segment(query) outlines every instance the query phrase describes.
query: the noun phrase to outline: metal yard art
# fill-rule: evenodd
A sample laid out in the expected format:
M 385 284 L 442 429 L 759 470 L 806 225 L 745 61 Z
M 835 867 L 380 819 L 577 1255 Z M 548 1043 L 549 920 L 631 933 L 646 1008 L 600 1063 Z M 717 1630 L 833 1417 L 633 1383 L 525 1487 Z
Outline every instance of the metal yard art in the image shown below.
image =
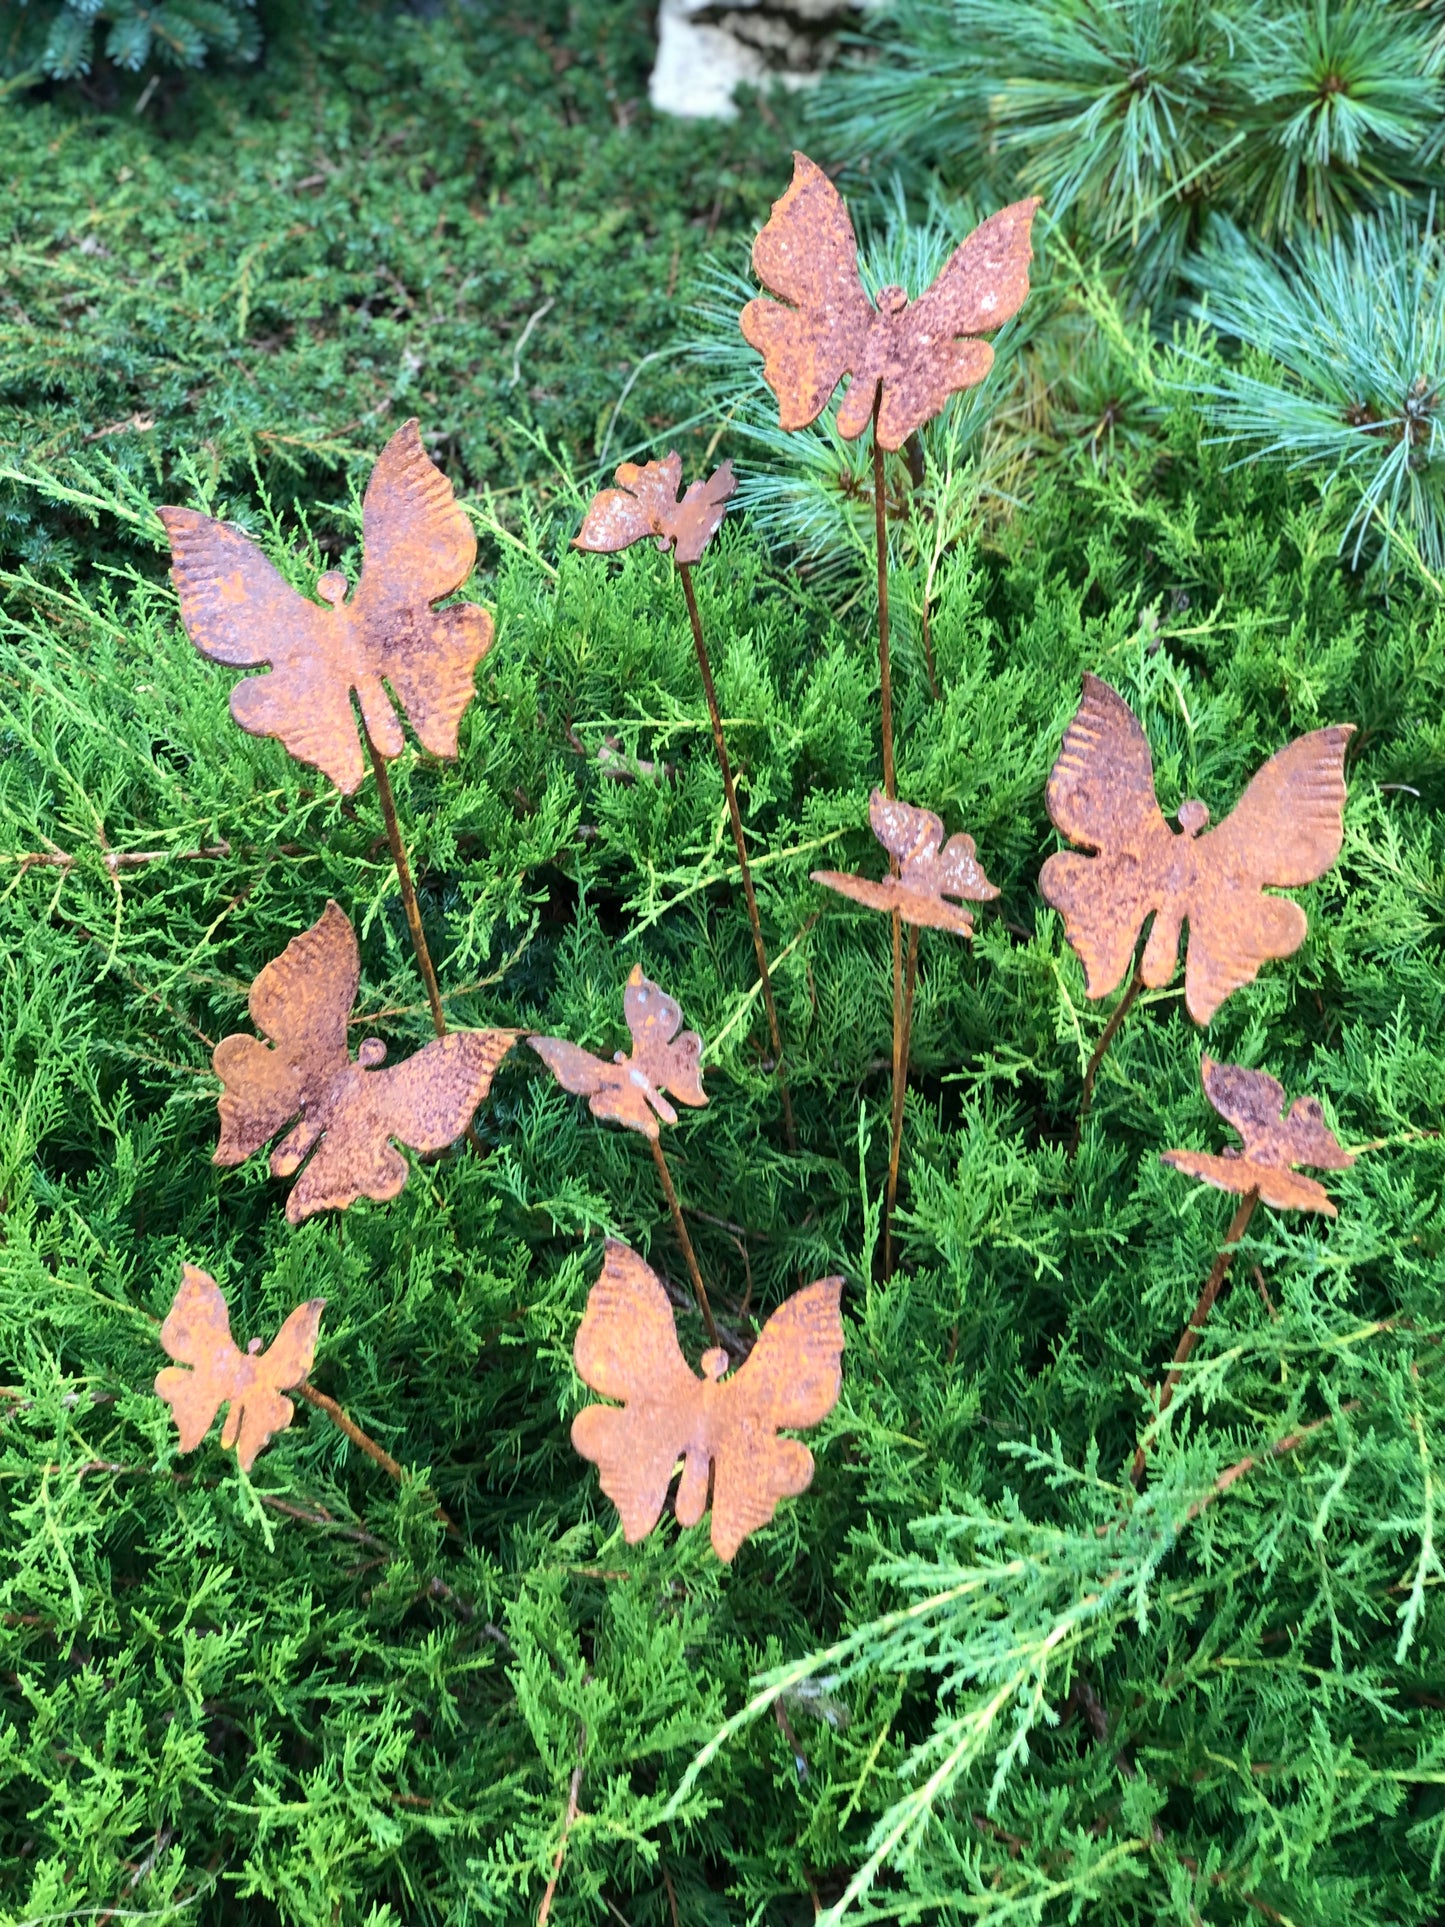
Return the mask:
M 1300 1165 L 1329 1170 L 1348 1169 L 1355 1161 L 1326 1123 L 1318 1098 L 1300 1097 L 1285 1111 L 1285 1088 L 1265 1071 L 1218 1063 L 1205 1054 L 1201 1066 L 1202 1086 L 1211 1105 L 1241 1136 L 1243 1148 L 1216 1154 L 1171 1149 L 1160 1154 L 1163 1162 L 1219 1189 L 1246 1197 L 1253 1193 L 1274 1209 L 1318 1211 L 1333 1218 L 1338 1210 L 1321 1184 L 1292 1168 Z
M 710 477 L 692 483 L 679 499 L 681 457 L 673 451 L 665 459 L 640 466 L 626 461 L 615 470 L 616 487 L 599 491 L 590 505 L 573 546 L 591 552 L 614 553 L 650 535 L 664 551 L 670 547 L 682 587 L 707 705 L 751 929 L 789 1148 L 796 1151 L 796 1133 L 783 1057 L 782 1038 L 735 785 L 691 571 L 720 526 L 735 483 L 730 462 L 725 461 Z
M 283 1393 L 302 1384 L 311 1369 L 324 1299 L 311 1299 L 290 1313 L 273 1342 L 263 1351 L 258 1337 L 242 1352 L 232 1338 L 226 1302 L 212 1276 L 187 1262 L 181 1285 L 160 1330 L 160 1344 L 176 1364 L 161 1369 L 153 1382 L 157 1395 L 173 1408 L 181 1451 L 190 1452 L 201 1442 L 223 1404 L 229 1407 L 219 1440 L 223 1448 L 235 1447 L 239 1466 L 247 1473 L 271 1436 L 291 1425 L 295 1407 Z
M 296 937 L 256 976 L 248 996 L 249 1014 L 269 1044 L 242 1033 L 221 1039 L 212 1060 L 224 1087 L 219 1103 L 221 1132 L 214 1163 L 239 1164 L 290 1125 L 269 1159 L 273 1176 L 300 1174 L 287 1199 L 286 1216 L 293 1225 L 322 1209 L 344 1209 L 362 1195 L 382 1202 L 400 1194 L 410 1170 L 391 1140 L 422 1153 L 440 1152 L 464 1134 L 500 1063 L 521 1033 L 508 1030 L 449 1033 L 395 1065 L 381 1069 L 387 1047 L 376 1037 L 364 1040 L 353 1062 L 347 1044 L 348 1023 L 359 984 L 360 954 L 351 924 L 333 900 L 316 924 Z
M 844 1337 L 840 1314 L 842 1279 L 835 1276 L 810 1285 L 788 1298 L 767 1320 L 747 1360 L 729 1376 L 729 1353 L 717 1346 L 703 1353 L 701 1378 L 688 1364 L 678 1344 L 673 1310 L 658 1278 L 637 1254 L 621 1242 L 608 1241 L 602 1274 L 592 1289 L 574 1344 L 575 1369 L 586 1384 L 618 1406 L 588 1405 L 574 1418 L 571 1437 L 578 1454 L 599 1466 L 601 1488 L 617 1507 L 627 1543 L 638 1543 L 658 1525 L 677 1460 L 684 1466 L 673 1507 L 680 1526 L 696 1525 L 711 1504 L 710 1541 L 719 1559 L 729 1563 L 746 1537 L 769 1523 L 780 1501 L 806 1490 L 815 1472 L 813 1453 L 800 1442 L 777 1434 L 816 1425 L 833 1409 L 840 1392 Z
M 763 375 L 778 399 L 780 427 L 791 432 L 808 426 L 823 411 L 841 381 L 852 376 L 834 418 L 840 435 L 853 439 L 872 423 L 883 791 L 889 803 L 897 799 L 893 729 L 884 452 L 898 449 L 957 393 L 982 382 L 993 364 L 993 348 L 983 338 L 1015 315 L 1028 295 L 1032 220 L 1040 204 L 1036 197 L 1011 205 L 986 220 L 955 250 L 932 285 L 911 303 L 904 288 L 891 284 L 870 302 L 858 270 L 856 235 L 845 204 L 822 168 L 795 151 L 793 179 L 753 242 L 752 263 L 766 294 L 746 303 L 739 318 L 743 336 L 763 357 Z M 892 930 L 894 995 L 893 1114 L 901 1119 L 906 1060 L 901 922 L 895 909 Z M 891 1270 L 891 1237 L 884 1229 L 884 1273 Z

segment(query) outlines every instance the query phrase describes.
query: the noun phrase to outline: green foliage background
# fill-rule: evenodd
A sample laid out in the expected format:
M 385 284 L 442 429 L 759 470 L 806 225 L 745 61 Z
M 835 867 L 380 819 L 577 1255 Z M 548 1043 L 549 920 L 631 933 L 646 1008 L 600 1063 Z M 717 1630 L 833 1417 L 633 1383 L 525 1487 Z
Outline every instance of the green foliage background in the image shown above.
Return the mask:
M 662 348 L 704 249 L 759 220 L 786 177 L 787 129 L 658 127 L 638 104 L 647 39 L 629 7 L 576 16 L 373 23 L 272 49 L 260 75 L 159 91 L 164 120 L 31 99 L 7 121 L 3 461 L 8 479 L 0 671 L 0 1198 L 0 1918 L 394 1923 L 533 1920 L 564 1842 L 553 1921 L 810 1923 L 817 1908 L 922 1921 L 1420 1923 L 1438 1920 L 1445 1844 L 1442 925 L 1445 909 L 1445 612 L 1417 579 L 1382 593 L 1339 558 L 1335 506 L 1285 462 L 1238 464 L 1200 420 L 1184 358 L 1123 323 L 1106 289 L 1044 278 L 1043 309 L 1088 338 L 1098 380 L 1142 399 L 1110 454 L 1060 420 L 1028 446 L 1026 499 L 931 550 L 917 534 L 950 482 L 940 441 L 915 492 L 899 462 L 894 568 L 900 788 L 972 832 L 1002 896 L 971 947 L 924 938 L 896 1277 L 879 1285 L 873 1260 L 887 1149 L 889 970 L 886 928 L 808 882 L 811 867 L 879 867 L 864 808 L 878 769 L 876 664 L 867 599 L 822 592 L 750 518 L 732 519 L 696 576 L 754 848 L 803 1148 L 787 1155 L 696 668 L 669 562 L 645 547 L 612 564 L 567 550 L 601 453 L 698 408 L 686 363 L 650 363 L 608 426 L 638 356 Z M 430 1035 L 372 786 L 349 802 L 226 715 L 228 678 L 185 642 L 149 505 L 180 496 L 241 519 L 300 587 L 357 546 L 357 488 L 386 433 L 415 408 L 462 487 L 484 543 L 473 593 L 498 614 L 455 766 L 408 753 L 394 775 L 453 1021 L 537 1026 L 610 1050 L 632 962 L 667 984 L 706 1039 L 709 1106 L 668 1133 L 669 1153 L 723 1322 L 744 1335 L 792 1288 L 833 1269 L 847 1277 L 844 1398 L 815 1436 L 816 1483 L 726 1568 L 672 1523 L 630 1550 L 566 1433 L 582 1397 L 569 1349 L 607 1231 L 636 1243 L 687 1300 L 680 1258 L 642 1146 L 597 1124 L 519 1050 L 477 1122 L 488 1151 L 418 1166 L 399 1200 L 289 1230 L 263 1163 L 216 1172 L 212 1042 L 244 1024 L 247 981 L 335 895 L 363 939 L 356 1027 L 402 1053 Z M 1311 726 L 1357 722 L 1342 862 L 1307 892 L 1308 943 L 1231 1000 L 1202 1041 L 1173 987 L 1144 999 L 1108 1056 L 1076 1163 L 1066 1155 L 1083 1062 L 1104 1020 L 1035 885 L 1050 847 L 1042 787 L 1086 668 L 1121 688 L 1149 731 L 1165 808 L 1197 794 L 1220 816 L 1262 757 Z M 1259 1213 L 1134 1495 L 1126 1472 L 1150 1399 L 1227 1224 L 1230 1203 L 1159 1165 L 1160 1149 L 1225 1141 L 1198 1087 L 1200 1044 L 1316 1094 L 1361 1161 L 1331 1180 L 1337 1223 Z M 399 1487 L 309 1406 L 243 1478 L 214 1440 L 184 1460 L 150 1381 L 183 1257 L 217 1275 L 244 1341 L 313 1293 L 327 1298 L 314 1378 L 407 1468 Z M 940 696 L 930 694 L 919 626 L 927 583 Z M 603 746 L 666 772 L 604 776 Z M 680 438 L 696 473 L 715 423 Z M 137 411 L 155 425 L 86 438 Z

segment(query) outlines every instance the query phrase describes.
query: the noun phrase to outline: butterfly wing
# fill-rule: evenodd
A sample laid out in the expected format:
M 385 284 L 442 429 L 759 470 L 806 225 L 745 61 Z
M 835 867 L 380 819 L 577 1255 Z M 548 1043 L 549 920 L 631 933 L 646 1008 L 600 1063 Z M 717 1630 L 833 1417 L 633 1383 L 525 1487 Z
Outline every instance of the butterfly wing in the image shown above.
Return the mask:
M 728 500 L 735 491 L 736 483 L 730 460 L 725 460 L 713 474 L 690 485 L 680 503 L 672 507 L 665 526 L 674 543 L 675 560 L 681 564 L 692 564 L 698 560 L 722 522 Z
M 1320 1184 L 1298 1172 L 1268 1164 L 1255 1163 L 1244 1157 L 1232 1157 L 1178 1150 L 1161 1153 L 1161 1161 L 1219 1189 L 1240 1196 L 1257 1189 L 1261 1200 L 1275 1209 L 1314 1210 L 1331 1217 L 1337 1216 L 1336 1207 Z
M 231 666 L 275 665 L 270 674 L 244 679 L 231 691 L 230 708 L 236 723 L 250 734 L 277 737 L 293 757 L 321 769 L 344 794 L 357 789 L 365 769 L 350 700 L 354 669 L 344 621 L 292 590 L 255 543 L 230 526 L 194 511 L 166 506 L 158 511 L 172 546 L 172 572 L 188 637 L 205 657 Z
M 900 863 L 905 875 L 910 867 L 926 863 L 937 854 L 942 844 L 944 829 L 942 821 L 935 813 L 886 796 L 876 788 L 871 794 L 869 808 L 870 823 L 879 842 Z
M 1045 793 L 1049 816 L 1068 840 L 1098 853 L 1088 857 L 1061 851 L 1048 857 L 1039 876 L 1043 898 L 1064 917 L 1066 936 L 1085 966 L 1087 994 L 1093 999 L 1107 994 L 1123 979 L 1145 918 L 1159 906 L 1174 838 L 1157 804 L 1152 760 L 1144 732 L 1127 704 L 1105 682 L 1086 674 L 1081 704 L 1066 733 Z
M 153 1383 L 157 1395 L 172 1407 L 182 1452 L 195 1450 L 224 1402 L 232 1396 L 243 1357 L 232 1339 L 226 1302 L 211 1276 L 186 1262 L 181 1285 L 158 1333 L 162 1349 L 178 1364 L 159 1370 Z
M 221 1438 L 222 1447 L 234 1444 L 241 1469 L 249 1472 L 257 1455 L 273 1434 L 289 1427 L 295 1406 L 282 1392 L 303 1382 L 312 1367 L 319 1323 L 325 1300 L 314 1298 L 291 1312 L 271 1346 L 259 1354 L 244 1357 L 245 1386 L 232 1400 Z
M 781 1498 L 798 1495 L 810 1484 L 815 1466 L 811 1452 L 798 1441 L 777 1438 L 778 1429 L 814 1426 L 834 1408 L 841 1389 L 840 1361 L 845 1341 L 840 1316 L 842 1278 L 834 1277 L 810 1285 L 792 1296 L 768 1319 L 747 1361 L 722 1387 L 721 1422 L 716 1426 L 711 1537 L 720 1560 L 730 1561 L 744 1538 L 770 1521 Z
M 610 553 L 621 551 L 648 534 L 661 535 L 668 517 L 678 512 L 677 494 L 682 472 L 681 456 L 673 451 L 661 460 L 639 465 L 624 461 L 615 472 L 616 487 L 600 490 L 589 506 L 581 529 L 572 546 L 593 552 Z
M 690 1107 L 706 1106 L 708 1100 L 701 1084 L 700 1058 L 702 1039 L 694 1030 L 678 1034 L 683 1019 L 679 1005 L 635 966 L 630 974 L 624 993 L 624 1017 L 633 1040 L 632 1063 L 657 1090 L 665 1090 Z M 676 1122 L 662 1110 L 665 1121 Z
M 565 1039 L 533 1036 L 527 1039 L 565 1090 L 588 1097 L 592 1114 L 657 1139 L 658 1125 L 647 1100 L 645 1082 L 634 1079 L 629 1065 L 606 1062 Z
M 860 904 L 883 913 L 898 912 L 904 922 L 944 930 L 966 937 L 972 936 L 973 920 L 968 912 L 946 902 L 937 893 L 918 886 L 910 886 L 906 880 L 892 877 L 875 881 L 846 873 L 820 871 L 811 873 L 812 879 Z
M 1288 1162 L 1279 1157 L 1285 1090 L 1281 1083 L 1266 1072 L 1218 1062 L 1205 1054 L 1201 1061 L 1201 1082 L 1210 1105 L 1238 1132 L 1243 1141 L 1243 1155 L 1250 1159 L 1262 1158 L 1268 1162 Z
M 330 901 L 318 922 L 300 934 L 254 980 L 247 1000 L 253 1021 L 274 1048 L 241 1033 L 222 1039 L 213 1053 L 213 1066 L 224 1087 L 218 1104 L 222 1131 L 213 1162 L 232 1166 L 254 1153 L 308 1105 L 319 1101 L 348 1063 L 347 1024 L 359 983 L 359 952 L 351 925 L 335 901 Z
M 753 243 L 752 262 L 760 283 L 780 300 L 754 298 L 743 308 L 739 323 L 746 341 L 763 355 L 763 374 L 779 401 L 780 427 L 789 432 L 808 426 L 822 411 L 840 380 L 860 367 L 877 314 L 858 279 L 856 237 L 843 200 L 822 170 L 801 153 L 794 153 L 794 178 Z M 873 403 L 869 392 L 860 424 L 846 432 L 858 434 Z
M 382 1203 L 399 1194 L 410 1175 L 407 1161 L 393 1148 L 393 1139 L 424 1155 L 444 1150 L 461 1136 L 489 1088 L 495 1070 L 516 1040 L 512 1031 L 448 1032 L 395 1066 L 372 1070 L 353 1065 L 330 1111 L 325 1135 L 288 1196 L 287 1217 L 294 1224 L 321 1209 L 345 1209 L 362 1195 Z
M 363 568 L 349 612 L 365 638 L 367 655 L 377 674 L 389 682 L 423 745 L 437 756 L 456 757 L 460 718 L 474 694 L 474 669 L 494 639 L 492 617 L 475 604 L 460 604 L 437 613 L 430 605 L 458 589 L 469 576 L 476 556 L 476 537 L 448 479 L 426 454 L 416 420 L 408 421 L 386 445 L 369 479 L 363 502 Z M 392 717 L 391 740 L 383 742 L 374 723 L 371 732 L 385 755 L 399 754 L 402 739 Z
M 642 1540 L 658 1523 L 675 1463 L 698 1429 L 703 1383 L 689 1368 L 678 1346 L 673 1311 L 655 1274 L 634 1251 L 609 1240 L 601 1276 L 593 1287 L 574 1344 L 574 1359 L 580 1378 L 604 1397 L 622 1401 L 622 1406 L 587 1406 L 574 1419 L 571 1436 L 578 1454 L 598 1465 L 602 1489 L 617 1508 L 628 1544 Z
M 889 318 L 888 360 L 880 370 L 883 386 L 877 433 L 881 447 L 894 450 L 943 408 L 950 396 L 983 380 L 993 364 L 993 348 L 984 341 L 967 338 L 996 330 L 1015 314 L 1028 294 L 1032 220 L 1040 202 L 1030 198 L 991 215 L 956 249 L 930 289 L 895 318 Z
M 1344 756 L 1353 725 L 1314 731 L 1288 744 L 1259 769 L 1229 817 L 1198 839 L 1199 900 L 1190 905 L 1190 929 L 1185 978 L 1186 1005 L 1195 1021 L 1204 1025 L 1233 991 L 1252 981 L 1264 962 L 1291 955 L 1305 939 L 1308 919 L 1296 903 L 1263 895 L 1265 887 L 1299 887 L 1320 878 L 1337 859 L 1343 842 Z

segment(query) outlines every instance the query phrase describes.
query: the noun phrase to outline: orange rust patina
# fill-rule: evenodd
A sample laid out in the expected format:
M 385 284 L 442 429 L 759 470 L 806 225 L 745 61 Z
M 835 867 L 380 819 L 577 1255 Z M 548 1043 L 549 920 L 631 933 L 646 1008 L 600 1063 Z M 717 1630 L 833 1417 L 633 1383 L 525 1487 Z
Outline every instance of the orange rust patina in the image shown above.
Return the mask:
M 1280 1083 L 1266 1072 L 1218 1063 L 1205 1054 L 1201 1066 L 1202 1085 L 1211 1105 L 1242 1136 L 1243 1149 L 1216 1155 L 1180 1150 L 1162 1152 L 1161 1161 L 1220 1189 L 1240 1195 L 1256 1192 L 1262 1201 L 1278 1210 L 1315 1210 L 1336 1217 L 1336 1208 L 1321 1184 L 1294 1171 L 1296 1164 L 1331 1170 L 1349 1168 L 1355 1156 L 1343 1148 L 1325 1121 L 1319 1101 L 1312 1097 L 1298 1098 L 1285 1114 L 1285 1090 Z
M 1097 854 L 1055 853 L 1044 863 L 1039 884 L 1046 901 L 1063 915 L 1067 938 L 1085 965 L 1088 996 L 1102 998 L 1124 980 L 1145 921 L 1154 918 L 1139 970 L 1145 986 L 1163 987 L 1175 974 L 1181 928 L 1188 922 L 1184 1001 L 1194 1022 L 1205 1025 L 1232 992 L 1253 980 L 1264 962 L 1293 954 L 1307 934 L 1307 918 L 1297 904 L 1264 894 L 1266 887 L 1299 887 L 1320 878 L 1336 860 L 1343 842 L 1344 756 L 1353 724 L 1314 731 L 1285 746 L 1258 770 L 1234 810 L 1211 832 L 1205 804 L 1187 800 L 1177 812 L 1182 834 L 1172 833 L 1157 803 L 1151 755 L 1143 729 L 1115 690 L 1088 674 L 1079 710 L 1067 731 L 1045 793 L 1049 815 L 1065 838 Z
M 817 418 L 846 374 L 854 377 L 837 410 L 837 429 L 846 439 L 859 436 L 877 410 L 877 443 L 892 451 L 940 411 L 951 395 L 983 381 L 993 363 L 993 348 L 979 336 L 995 331 L 1016 313 L 1029 292 L 1030 229 L 1039 202 L 1035 197 L 1007 207 L 983 222 L 955 251 L 930 288 L 911 304 L 902 287 L 887 286 L 870 302 L 858 273 L 856 236 L 844 202 L 825 173 L 802 153 L 794 153 L 794 178 L 753 243 L 752 260 L 759 281 L 777 300 L 756 297 L 743 308 L 740 325 L 747 341 L 764 356 L 764 376 L 778 397 L 781 428 L 796 431 Z
M 814 1456 L 801 1442 L 776 1436 L 781 1428 L 801 1429 L 819 1423 L 835 1405 L 841 1388 L 841 1277 L 826 1278 L 792 1295 L 769 1317 L 747 1360 L 728 1377 L 729 1354 L 718 1347 L 703 1353 L 701 1378 L 688 1365 L 678 1345 L 673 1311 L 659 1279 L 636 1253 L 621 1243 L 608 1242 L 602 1275 L 592 1289 L 573 1349 L 577 1371 L 586 1383 L 618 1406 L 588 1406 L 574 1419 L 571 1436 L 576 1452 L 599 1466 L 602 1490 L 616 1504 L 628 1544 L 642 1540 L 658 1524 L 677 1459 L 684 1465 L 674 1504 L 676 1519 L 684 1527 L 695 1525 L 708 1507 L 711 1472 L 711 1543 L 720 1560 L 730 1561 L 745 1537 L 768 1523 L 781 1499 L 804 1492 L 814 1476 Z
M 214 1163 L 233 1166 L 253 1154 L 289 1124 L 293 1126 L 270 1156 L 272 1175 L 288 1177 L 312 1154 L 288 1196 L 286 1216 L 294 1225 L 320 1209 L 344 1209 L 362 1195 L 382 1202 L 398 1195 L 408 1179 L 408 1166 L 391 1139 L 421 1153 L 440 1152 L 461 1137 L 500 1064 L 520 1033 L 508 1030 L 448 1033 L 391 1068 L 379 1069 L 387 1048 L 378 1038 L 364 1039 L 354 1062 L 347 1047 L 348 1022 L 359 984 L 359 953 L 352 926 L 333 900 L 317 923 L 296 937 L 253 981 L 248 1000 L 250 1015 L 270 1045 L 242 1033 L 226 1037 L 216 1046 L 212 1063 L 225 1088 L 219 1102 L 221 1133 Z
M 494 638 L 491 615 L 471 603 L 436 611 L 431 605 L 459 588 L 473 568 L 477 542 L 449 481 L 426 455 L 415 419 L 394 435 L 375 464 L 363 501 L 363 560 L 360 578 L 349 601 L 345 574 L 327 570 L 316 584 L 324 608 L 291 588 L 257 546 L 235 528 L 193 510 L 171 507 L 159 509 L 173 551 L 173 576 L 187 633 L 203 655 L 230 666 L 272 665 L 272 673 L 240 681 L 229 699 L 234 720 L 251 734 L 277 737 L 293 757 L 321 769 L 345 794 L 357 790 L 366 767 L 351 700 L 357 701 L 368 738 L 380 757 L 395 758 L 405 744 L 392 693 L 427 750 L 455 758 L 460 720 L 474 692 L 473 672 Z
M 673 549 L 677 563 L 687 565 L 697 562 L 722 522 L 727 501 L 737 486 L 728 460 L 709 477 L 692 483 L 679 500 L 681 457 L 673 451 L 662 460 L 641 465 L 625 461 L 615 470 L 616 487 L 600 490 L 591 503 L 572 546 L 589 552 L 608 553 L 620 551 L 651 534 L 660 550 Z
M 624 1016 L 634 1044 L 630 1057 L 618 1051 L 610 1063 L 561 1038 L 533 1035 L 527 1039 L 565 1090 L 588 1097 L 591 1112 L 658 1141 L 658 1121 L 675 1124 L 678 1115 L 662 1092 L 666 1091 L 691 1108 L 704 1106 L 708 1101 L 701 1084 L 700 1059 L 702 1040 L 694 1030 L 678 1034 L 682 1020 L 679 1006 L 634 966 L 624 993 Z
M 877 882 L 847 873 L 817 871 L 812 879 L 876 911 L 898 912 L 904 922 L 971 937 L 974 919 L 968 910 L 944 900 L 949 897 L 983 901 L 998 897 L 999 891 L 987 878 L 977 859 L 973 838 L 960 832 L 944 842 L 944 824 L 935 813 L 886 797 L 876 788 L 870 798 L 870 821 L 878 841 L 899 862 L 899 874 Z
M 256 1456 L 273 1434 L 289 1427 L 295 1407 L 282 1393 L 303 1383 L 311 1368 L 324 1299 L 309 1300 L 289 1315 L 271 1346 L 262 1352 L 259 1339 L 252 1339 L 244 1354 L 232 1340 L 226 1302 L 212 1277 L 189 1263 L 183 1265 L 183 1280 L 160 1330 L 160 1344 L 177 1365 L 162 1368 L 153 1382 L 157 1395 L 171 1406 L 178 1429 L 180 1449 L 188 1453 L 200 1443 L 223 1403 L 230 1405 L 219 1441 L 224 1449 L 235 1445 L 239 1465 L 249 1473 Z

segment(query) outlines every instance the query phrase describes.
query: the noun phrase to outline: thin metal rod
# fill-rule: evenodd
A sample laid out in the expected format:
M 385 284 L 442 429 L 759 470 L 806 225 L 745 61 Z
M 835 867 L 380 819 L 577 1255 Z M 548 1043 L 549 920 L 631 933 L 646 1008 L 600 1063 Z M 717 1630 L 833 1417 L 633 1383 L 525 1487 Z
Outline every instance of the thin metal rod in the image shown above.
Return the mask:
M 901 1031 L 901 1073 L 894 1078 L 889 1170 L 884 1219 L 884 1275 L 890 1275 L 892 1267 L 892 1221 L 897 1192 L 911 1036 L 919 945 L 919 927 L 910 923 L 906 964 L 904 974 Z
M 888 541 L 887 537 L 884 453 L 878 439 L 878 422 L 883 390 L 880 384 L 875 394 L 872 417 L 875 512 L 875 537 L 878 595 L 878 641 L 881 696 L 881 722 L 884 793 L 890 801 L 897 797 L 894 755 L 888 588 Z M 891 915 L 893 972 L 892 1113 L 897 1122 L 890 1147 L 890 1196 L 896 1184 L 896 1162 L 901 1150 L 901 1123 L 905 1069 L 902 1046 L 903 1006 L 903 976 L 900 914 L 895 910 Z M 891 1221 L 885 1211 L 883 1247 L 883 1274 L 885 1281 L 892 1273 Z M 896 876 L 900 870 L 897 858 L 890 854 L 890 872 Z
M 386 762 L 368 735 L 367 741 L 376 778 L 381 809 L 396 870 L 413 947 L 424 984 L 435 1032 L 438 1038 L 446 1034 L 446 1023 L 437 978 L 427 945 L 410 865 L 401 835 Z
M 1259 1199 L 1259 1190 L 1250 1190 L 1237 1209 L 1179 1342 L 1159 1395 L 1156 1417 L 1161 1417 L 1170 1405 L 1182 1371 L 1198 1341 L 1213 1305 L 1229 1271 L 1235 1249 L 1244 1237 Z M 1143 1473 L 1147 1459 L 1147 1446 L 1142 1440 L 1136 1450 L 1130 1473 L 1131 1481 L 1137 1486 Z
M 1071 1159 L 1078 1151 L 1083 1125 L 1090 1111 L 1097 1074 L 1107 1050 L 1129 1010 L 1145 985 L 1137 968 L 1134 974 L 1105 1026 L 1086 1067 L 1082 1089 L 1080 1106 L 1069 1148 Z
M 295 1389 L 298 1395 L 326 1414 L 348 1439 L 400 1484 L 404 1476 L 402 1466 L 354 1422 L 338 1402 L 303 1380 Z M 452 1534 L 457 1534 L 457 1528 L 444 1509 L 438 1504 L 435 1514 Z
M 659 1140 L 653 1137 L 649 1142 L 661 1185 L 670 1210 L 676 1234 L 681 1245 L 701 1314 L 714 1348 L 721 1344 L 694 1248 L 686 1227 L 677 1195 Z
M 679 562 L 676 569 L 681 579 L 710 718 L 716 753 L 723 781 L 749 919 L 774 1056 L 774 1065 L 781 1096 L 785 1133 L 790 1152 L 798 1149 L 789 1087 L 784 1067 L 782 1040 L 733 776 L 726 748 L 721 717 L 689 564 Z

